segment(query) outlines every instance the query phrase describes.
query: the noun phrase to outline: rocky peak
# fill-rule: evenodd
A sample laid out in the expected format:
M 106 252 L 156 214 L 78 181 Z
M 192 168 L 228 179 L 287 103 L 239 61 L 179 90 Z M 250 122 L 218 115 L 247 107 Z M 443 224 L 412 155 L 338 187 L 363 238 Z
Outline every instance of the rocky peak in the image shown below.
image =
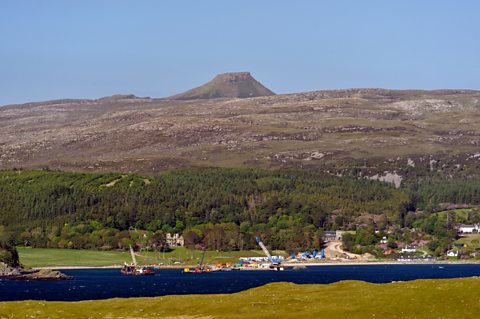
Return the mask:
M 227 98 L 244 98 L 274 95 L 274 93 L 259 82 L 248 72 L 233 72 L 231 73 L 225 73 L 217 75 L 210 81 L 201 86 L 171 97 L 169 99 L 182 100 L 204 99 Z
M 242 81 L 252 80 L 256 80 L 251 76 L 250 72 L 229 72 L 231 73 L 226 73 L 218 74 L 214 79 L 214 81 L 228 82 L 233 83 L 238 83 Z

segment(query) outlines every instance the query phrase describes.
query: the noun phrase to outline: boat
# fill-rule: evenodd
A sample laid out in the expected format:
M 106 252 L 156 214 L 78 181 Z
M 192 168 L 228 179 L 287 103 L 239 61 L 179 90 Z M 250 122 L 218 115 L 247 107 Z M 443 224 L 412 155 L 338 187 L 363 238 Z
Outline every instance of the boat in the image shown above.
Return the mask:
M 191 273 L 198 274 L 210 272 L 212 271 L 212 269 L 203 264 L 204 259 L 206 251 L 206 249 L 203 249 L 202 257 L 201 258 L 200 262 L 197 266 L 192 268 L 188 267 L 185 267 L 183 270 L 184 273 Z
M 132 263 L 129 265 L 125 262 L 124 266 L 120 269 L 120 272 L 124 275 L 154 275 L 155 273 L 153 269 L 153 268 L 145 266 L 139 266 L 137 263 L 133 250 L 133 249 L 130 245 L 130 251 L 132 259 Z
M 127 275 L 154 275 L 155 273 L 151 267 L 147 267 L 145 266 L 139 267 L 132 264 L 130 265 L 124 265 L 120 270 L 122 274 Z
M 205 266 L 201 267 L 197 267 L 199 266 L 191 268 L 188 267 L 184 268 L 183 272 L 186 273 L 193 273 L 198 274 L 210 272 L 212 271 L 212 269 Z

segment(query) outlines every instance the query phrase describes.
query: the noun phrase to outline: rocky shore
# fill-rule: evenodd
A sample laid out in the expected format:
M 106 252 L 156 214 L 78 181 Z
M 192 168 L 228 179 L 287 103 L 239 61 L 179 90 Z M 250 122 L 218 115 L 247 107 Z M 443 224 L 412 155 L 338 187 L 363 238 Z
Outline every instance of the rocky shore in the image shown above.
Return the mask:
M 64 274 L 60 272 L 55 270 L 45 269 L 27 269 L 19 267 L 10 267 L 4 263 L 0 263 L 0 279 L 23 280 L 69 280 L 74 278 Z

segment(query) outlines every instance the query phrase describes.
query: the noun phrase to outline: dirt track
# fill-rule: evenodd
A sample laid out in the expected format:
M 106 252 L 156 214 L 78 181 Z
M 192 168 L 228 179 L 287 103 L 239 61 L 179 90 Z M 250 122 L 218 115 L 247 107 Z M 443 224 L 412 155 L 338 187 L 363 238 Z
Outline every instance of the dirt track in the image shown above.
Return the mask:
M 341 241 L 332 241 L 327 243 L 325 250 L 325 255 L 327 259 L 346 259 L 347 255 L 349 260 L 350 259 L 363 260 L 365 259 L 360 255 L 344 251 L 341 247 L 342 243 Z

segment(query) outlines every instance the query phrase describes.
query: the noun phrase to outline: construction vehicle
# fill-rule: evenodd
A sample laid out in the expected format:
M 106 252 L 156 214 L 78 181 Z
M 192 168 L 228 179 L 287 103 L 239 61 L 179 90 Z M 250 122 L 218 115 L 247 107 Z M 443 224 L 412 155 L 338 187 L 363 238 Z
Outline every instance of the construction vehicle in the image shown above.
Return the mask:
M 260 237 L 256 236 L 256 240 L 260 247 L 267 257 L 269 262 L 270 262 L 269 268 L 273 270 L 279 271 L 283 271 L 284 269 L 282 265 L 281 267 L 281 262 L 279 258 L 277 257 L 272 257 L 272 256 L 266 247 L 261 240 Z
M 192 268 L 187 267 L 185 268 L 184 269 L 184 273 L 194 273 L 198 274 L 208 272 L 212 271 L 210 270 L 212 269 L 203 264 L 206 252 L 206 251 L 205 247 L 202 252 L 202 255 L 199 263 L 196 267 Z
M 134 252 L 132 247 L 133 246 L 129 245 L 132 262 L 129 266 L 125 261 L 124 265 L 120 270 L 122 274 L 127 275 L 154 275 L 154 270 L 150 267 L 142 266 L 138 266 Z

